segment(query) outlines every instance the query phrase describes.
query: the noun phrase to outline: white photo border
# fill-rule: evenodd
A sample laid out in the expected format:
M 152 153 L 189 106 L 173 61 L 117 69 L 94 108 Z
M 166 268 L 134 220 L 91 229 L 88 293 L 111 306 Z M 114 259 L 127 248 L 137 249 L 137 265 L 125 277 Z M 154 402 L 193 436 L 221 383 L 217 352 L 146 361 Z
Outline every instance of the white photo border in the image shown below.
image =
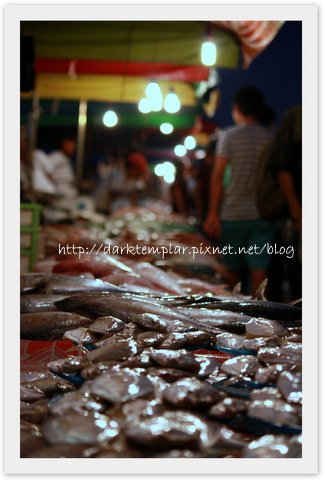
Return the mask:
M 316 5 L 210 4 L 127 4 L 121 2 L 117 4 L 94 5 L 86 4 L 10 4 L 4 7 L 4 188 L 4 279 L 4 349 L 5 367 L 4 387 L 5 426 L 4 465 L 6 474 L 126 474 L 159 475 L 168 474 L 179 475 L 228 474 L 316 474 L 318 467 L 317 421 L 318 403 L 318 253 L 318 121 L 318 56 L 317 17 L 318 9 Z M 19 447 L 19 273 L 20 266 L 19 237 L 19 125 L 20 121 L 19 50 L 20 21 L 35 20 L 89 20 L 149 20 L 214 20 L 288 20 L 302 21 L 303 65 L 302 75 L 303 93 L 302 97 L 303 125 L 303 373 L 304 404 L 303 409 L 303 455 L 301 459 L 209 459 L 117 459 L 32 459 L 20 458 Z

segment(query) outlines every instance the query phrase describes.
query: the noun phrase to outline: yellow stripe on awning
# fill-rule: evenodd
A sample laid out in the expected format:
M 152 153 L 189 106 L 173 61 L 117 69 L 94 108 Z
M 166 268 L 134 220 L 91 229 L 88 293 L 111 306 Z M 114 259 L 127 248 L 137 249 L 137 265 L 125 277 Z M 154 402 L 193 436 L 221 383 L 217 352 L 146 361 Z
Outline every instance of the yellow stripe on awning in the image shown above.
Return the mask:
M 36 89 L 36 94 L 41 98 L 56 98 L 64 100 L 77 100 L 84 99 L 92 101 L 100 101 L 134 103 L 138 103 L 141 98 L 145 96 L 145 88 L 148 83 L 148 79 L 140 77 L 106 76 L 92 75 L 82 75 L 72 78 L 68 75 L 50 74 L 40 74 L 37 76 Z M 194 87 L 185 82 L 161 80 L 159 84 L 164 96 L 168 93 L 171 86 L 180 99 L 182 105 L 187 106 L 192 106 L 196 104 Z

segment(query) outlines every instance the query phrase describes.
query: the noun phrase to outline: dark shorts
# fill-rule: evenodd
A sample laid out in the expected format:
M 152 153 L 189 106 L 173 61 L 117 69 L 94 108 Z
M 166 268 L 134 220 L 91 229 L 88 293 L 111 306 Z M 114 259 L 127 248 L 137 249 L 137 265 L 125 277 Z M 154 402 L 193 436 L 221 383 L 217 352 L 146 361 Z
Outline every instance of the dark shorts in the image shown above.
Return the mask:
M 232 249 L 227 249 L 225 255 L 223 255 L 222 260 L 229 270 L 236 271 L 242 270 L 244 267 L 251 269 L 267 270 L 270 264 L 272 255 L 267 250 L 267 244 L 272 245 L 275 237 L 275 225 L 268 221 L 261 219 L 256 220 L 236 221 L 221 221 L 221 246 L 224 247 L 230 245 Z

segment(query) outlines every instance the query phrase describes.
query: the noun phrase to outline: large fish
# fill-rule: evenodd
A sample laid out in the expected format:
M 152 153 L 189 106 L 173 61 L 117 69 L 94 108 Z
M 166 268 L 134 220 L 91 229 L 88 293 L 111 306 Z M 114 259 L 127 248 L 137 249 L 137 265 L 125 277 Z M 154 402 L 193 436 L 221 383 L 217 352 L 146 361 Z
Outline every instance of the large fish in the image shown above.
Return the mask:
M 172 276 L 160 269 L 147 262 L 140 262 L 134 266 L 134 270 L 142 276 L 151 282 L 153 285 L 166 292 L 179 295 L 183 295 L 187 292 L 180 286 L 178 284 Z
M 30 293 L 35 291 L 39 289 L 43 286 L 45 285 L 46 279 L 46 275 L 39 273 L 27 273 L 25 274 L 20 276 L 20 293 L 23 294 Z
M 20 313 L 35 313 L 40 312 L 57 311 L 58 309 L 54 303 L 65 298 L 63 295 L 43 294 L 38 293 L 34 294 L 22 295 L 20 299 Z
M 22 314 L 20 317 L 20 338 L 28 340 L 53 340 L 62 339 L 63 334 L 68 330 L 69 330 L 83 326 L 88 326 L 91 322 L 90 318 L 73 313 L 65 312 L 61 312 L 50 312 L 28 313 Z
M 58 264 L 54 265 L 52 271 L 55 273 L 62 273 L 71 271 L 86 272 L 91 272 L 97 277 L 105 276 L 115 271 L 130 273 L 134 271 L 129 267 L 120 261 L 116 259 L 111 256 L 103 254 L 102 255 L 88 254 L 84 254 L 80 259 L 75 256 L 75 258 L 69 258 L 57 263 Z
M 63 294 L 68 295 L 80 293 L 85 292 L 109 292 L 124 291 L 117 286 L 99 279 L 88 278 L 80 276 L 63 275 L 57 274 L 51 274 L 48 278 L 45 284 L 44 289 L 46 293 Z
M 138 295 L 122 294 L 110 294 L 103 293 L 101 294 L 91 294 L 75 295 L 64 299 L 56 303 L 60 309 L 83 314 L 95 319 L 102 316 L 113 316 L 125 322 L 130 322 L 131 315 L 149 313 L 155 314 L 168 319 L 182 320 L 181 313 L 174 310 L 163 305 L 156 300 Z
M 199 306 L 205 305 L 204 308 L 216 310 L 214 309 L 228 310 L 233 312 L 237 312 L 252 316 L 253 317 L 261 317 L 269 319 L 282 321 L 285 325 L 291 321 L 301 320 L 302 316 L 302 309 L 296 306 L 282 303 L 254 300 L 245 300 L 237 301 L 228 299 L 223 301 L 213 301 L 205 303 L 200 303 Z

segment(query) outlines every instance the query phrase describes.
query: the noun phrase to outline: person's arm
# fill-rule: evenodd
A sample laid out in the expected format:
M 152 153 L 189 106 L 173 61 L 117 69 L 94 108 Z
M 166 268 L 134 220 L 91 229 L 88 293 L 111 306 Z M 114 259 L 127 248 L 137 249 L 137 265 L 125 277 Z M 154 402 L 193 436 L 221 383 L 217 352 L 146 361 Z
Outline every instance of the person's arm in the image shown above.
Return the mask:
M 227 164 L 228 160 L 227 158 L 219 155 L 216 159 L 215 165 L 212 173 L 210 187 L 210 197 L 209 208 L 207 218 L 204 224 L 204 231 L 211 236 L 218 237 L 220 234 L 220 225 L 219 210 L 223 194 L 223 181 L 225 168 Z
M 174 192 L 175 204 L 178 211 L 180 213 L 184 215 L 187 215 L 187 208 L 183 193 L 181 188 L 178 184 L 177 186 L 176 184 Z
M 302 212 L 300 203 L 296 193 L 293 177 L 289 172 L 285 171 L 280 171 L 278 174 L 278 179 L 281 191 L 289 207 L 294 224 L 294 229 L 301 229 L 301 222 Z

